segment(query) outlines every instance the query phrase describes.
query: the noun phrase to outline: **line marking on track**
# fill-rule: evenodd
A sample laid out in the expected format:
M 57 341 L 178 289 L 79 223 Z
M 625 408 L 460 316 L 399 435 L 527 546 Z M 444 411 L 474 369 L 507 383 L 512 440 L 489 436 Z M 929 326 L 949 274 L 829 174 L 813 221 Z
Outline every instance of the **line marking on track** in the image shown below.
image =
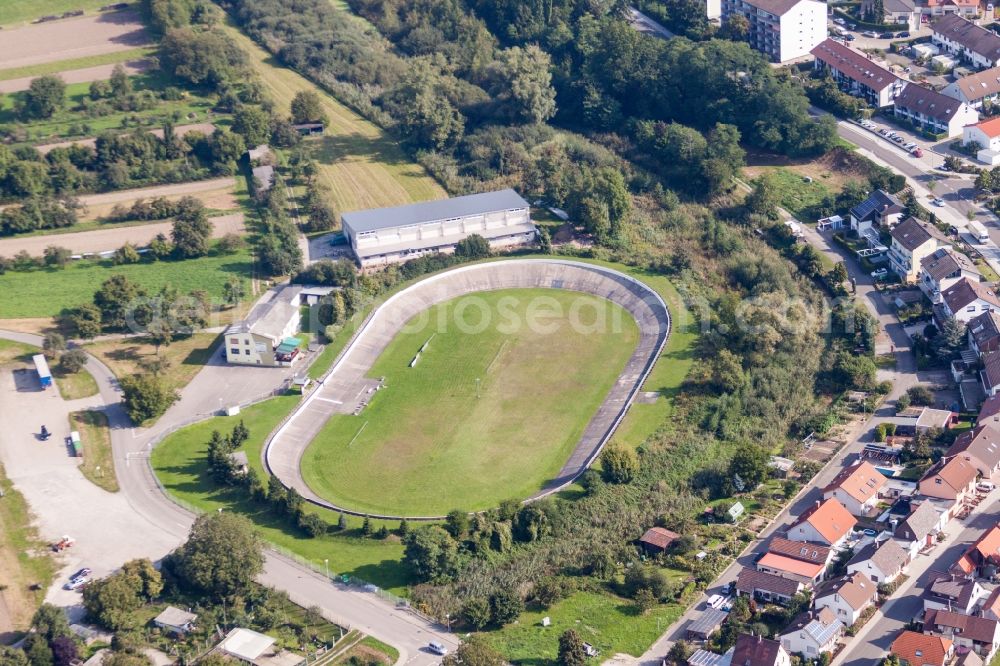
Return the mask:
M 316 400 L 327 402 L 335 404 L 343 404 L 343 401 L 326 398 L 321 397 L 317 397 Z

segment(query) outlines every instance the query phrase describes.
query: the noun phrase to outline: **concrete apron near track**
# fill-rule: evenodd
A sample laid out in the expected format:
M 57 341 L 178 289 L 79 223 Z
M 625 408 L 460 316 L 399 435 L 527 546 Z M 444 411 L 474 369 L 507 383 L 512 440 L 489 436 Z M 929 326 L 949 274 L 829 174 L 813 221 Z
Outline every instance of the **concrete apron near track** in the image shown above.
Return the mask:
M 620 422 L 662 350 L 670 331 L 670 316 L 665 304 L 658 294 L 646 285 L 623 273 L 594 264 L 556 259 L 514 259 L 465 266 L 431 276 L 399 292 L 380 305 L 356 333 L 336 363 L 309 396 L 275 432 L 262 449 L 262 459 L 266 469 L 288 487 L 295 488 L 304 499 L 316 505 L 354 515 L 367 515 L 378 518 L 398 519 L 403 516 L 366 514 L 338 506 L 318 496 L 306 483 L 301 475 L 300 462 L 306 449 L 334 413 L 354 413 L 365 404 L 377 381 L 366 376 L 375 362 L 406 322 L 431 306 L 474 292 L 518 288 L 548 288 L 572 290 L 595 295 L 617 303 L 632 315 L 639 327 L 640 338 L 623 371 L 587 425 L 577 445 L 555 480 L 528 501 L 546 496 L 573 482 L 593 462 Z M 411 520 L 438 520 L 442 516 L 405 516 Z

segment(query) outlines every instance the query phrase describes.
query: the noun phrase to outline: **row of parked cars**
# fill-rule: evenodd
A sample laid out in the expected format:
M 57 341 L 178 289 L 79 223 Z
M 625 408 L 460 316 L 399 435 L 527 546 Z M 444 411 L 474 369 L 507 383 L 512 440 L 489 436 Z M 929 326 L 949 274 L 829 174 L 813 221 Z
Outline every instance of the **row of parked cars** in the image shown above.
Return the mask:
M 908 141 L 906 137 L 886 128 L 880 128 L 873 122 L 866 119 L 861 119 L 858 124 L 870 131 L 876 132 L 883 137 L 895 143 L 908 152 L 912 154 L 916 157 L 922 157 L 923 153 L 921 148 L 914 142 Z
M 904 39 L 910 37 L 910 33 L 906 31 L 895 33 L 890 32 L 878 33 L 874 31 L 866 31 L 861 33 L 864 37 L 883 39 Z M 834 23 L 849 30 L 856 30 L 857 26 L 849 22 L 842 18 L 838 17 L 833 19 Z M 849 39 L 853 39 L 852 35 Z

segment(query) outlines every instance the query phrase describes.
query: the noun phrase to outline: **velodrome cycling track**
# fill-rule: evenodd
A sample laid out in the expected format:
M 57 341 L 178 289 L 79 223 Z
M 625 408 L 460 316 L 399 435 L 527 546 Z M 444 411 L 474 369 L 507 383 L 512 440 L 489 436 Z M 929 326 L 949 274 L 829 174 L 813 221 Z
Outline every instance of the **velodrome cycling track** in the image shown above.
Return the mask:
M 548 496 L 571 483 L 592 464 L 619 425 L 663 349 L 671 329 L 670 313 L 662 298 L 648 286 L 624 273 L 598 265 L 571 260 L 545 259 L 513 259 L 467 265 L 430 276 L 394 294 L 374 310 L 315 389 L 275 431 L 262 448 L 263 466 L 287 488 L 294 488 L 304 499 L 319 506 L 349 514 L 389 519 L 436 520 L 443 516 L 406 516 L 363 513 L 330 502 L 314 493 L 302 477 L 300 466 L 302 455 L 333 413 L 353 413 L 360 398 L 375 386 L 376 380 L 367 376 L 373 364 L 407 321 L 433 305 L 476 292 L 521 288 L 554 288 L 582 292 L 610 300 L 630 313 L 639 327 L 639 341 L 625 367 L 593 416 L 557 477 L 526 501 Z

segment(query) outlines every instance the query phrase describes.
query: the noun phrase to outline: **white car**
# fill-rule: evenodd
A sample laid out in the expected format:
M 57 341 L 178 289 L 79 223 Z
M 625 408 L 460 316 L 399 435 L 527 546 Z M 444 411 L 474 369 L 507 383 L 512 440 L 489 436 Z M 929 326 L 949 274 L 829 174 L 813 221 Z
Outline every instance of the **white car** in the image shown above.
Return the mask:
M 937 206 L 938 207 L 942 207 L 946 204 L 945 203 L 941 198 L 934 198 L 932 201 L 933 205 Z
M 708 607 L 715 609 L 722 605 L 726 599 L 722 595 L 718 594 L 714 594 L 708 599 L 707 603 Z
M 428 644 L 428 649 L 435 654 L 440 655 L 447 655 L 448 651 L 446 647 L 440 642 L 433 641 Z
M 90 582 L 90 576 L 82 576 L 73 579 L 68 582 L 63 586 L 65 590 L 75 591 L 81 588 L 85 585 Z
M 878 280 L 885 278 L 888 274 L 888 270 L 885 268 L 881 268 L 876 270 L 871 273 L 871 277 Z

